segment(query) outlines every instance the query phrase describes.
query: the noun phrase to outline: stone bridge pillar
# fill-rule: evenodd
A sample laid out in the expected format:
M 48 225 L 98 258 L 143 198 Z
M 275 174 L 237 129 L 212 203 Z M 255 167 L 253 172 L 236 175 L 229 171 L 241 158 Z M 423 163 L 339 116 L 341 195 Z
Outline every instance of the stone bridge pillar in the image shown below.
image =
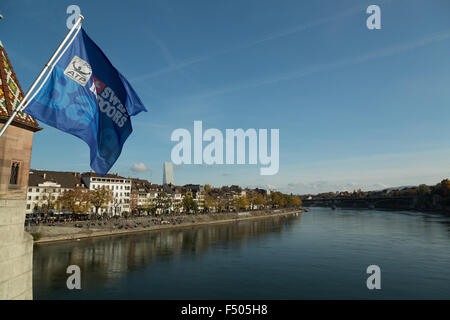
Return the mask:
M 0 300 L 21 299 L 32 299 L 32 265 L 33 239 L 28 233 L 24 232 L 24 226 L 26 206 L 26 198 L 31 155 L 34 132 L 40 130 L 36 121 L 31 117 L 23 113 L 19 114 L 0 139 Z M 23 97 L 23 93 L 5 51 L 0 41 L 0 128 L 4 124 Z

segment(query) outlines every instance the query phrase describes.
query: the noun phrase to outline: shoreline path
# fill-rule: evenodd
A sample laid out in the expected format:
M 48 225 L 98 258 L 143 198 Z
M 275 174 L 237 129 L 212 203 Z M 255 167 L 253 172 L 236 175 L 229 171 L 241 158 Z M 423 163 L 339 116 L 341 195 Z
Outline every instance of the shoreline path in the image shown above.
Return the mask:
M 192 227 L 209 224 L 226 223 L 293 214 L 297 214 L 305 210 L 301 208 L 291 208 L 287 209 L 256 211 L 233 213 L 195 214 L 189 215 L 165 215 L 157 217 L 153 216 L 143 216 L 137 217 L 102 220 L 93 220 L 63 223 L 56 223 L 49 225 L 40 225 L 28 227 L 26 231 L 33 235 L 35 244 L 40 244 L 58 241 L 77 240 L 85 238 L 116 235 L 165 229 L 181 228 Z

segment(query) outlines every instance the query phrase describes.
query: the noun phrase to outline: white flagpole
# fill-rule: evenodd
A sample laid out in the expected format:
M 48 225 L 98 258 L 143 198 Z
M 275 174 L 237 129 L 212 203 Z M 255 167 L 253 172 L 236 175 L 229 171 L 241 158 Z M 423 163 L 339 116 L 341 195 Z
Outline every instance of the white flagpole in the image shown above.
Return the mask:
M 69 39 L 70 37 L 84 18 L 81 14 L 80 14 L 74 25 L 65 37 L 56 50 L 39 75 L 35 80 L 23 98 L 10 117 L 4 125 L 0 131 L 0 137 L 3 135 L 7 128 L 11 123 L 14 119 L 18 112 L 22 110 L 23 106 L 27 103 L 27 100 L 33 92 L 33 91 L 39 83 L 50 67 Z

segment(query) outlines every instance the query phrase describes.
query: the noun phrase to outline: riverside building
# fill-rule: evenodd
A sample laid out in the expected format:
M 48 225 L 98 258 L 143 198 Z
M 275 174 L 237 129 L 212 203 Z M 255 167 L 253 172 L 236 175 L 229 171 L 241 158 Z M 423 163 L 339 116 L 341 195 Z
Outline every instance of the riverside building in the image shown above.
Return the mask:
M 42 208 L 50 203 L 55 203 L 58 199 L 65 191 L 72 190 L 78 187 L 88 190 L 94 190 L 100 188 L 110 189 L 112 193 L 113 200 L 106 205 L 106 208 L 99 210 L 99 213 L 107 213 L 111 215 L 119 215 L 123 212 L 130 212 L 131 183 L 131 179 L 122 177 L 116 174 L 108 174 L 102 177 L 92 172 L 83 173 L 73 172 L 64 172 L 41 170 L 30 170 L 29 175 L 29 180 L 27 192 L 27 196 L 26 213 L 39 212 Z M 56 206 L 52 211 L 57 214 L 63 212 L 63 208 Z M 95 213 L 95 208 L 91 206 L 90 213 Z

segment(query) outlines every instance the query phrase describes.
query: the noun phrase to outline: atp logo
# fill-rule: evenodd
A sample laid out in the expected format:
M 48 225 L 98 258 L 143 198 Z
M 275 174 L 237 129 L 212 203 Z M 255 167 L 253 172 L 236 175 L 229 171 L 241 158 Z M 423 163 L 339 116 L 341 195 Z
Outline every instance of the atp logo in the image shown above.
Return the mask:
M 92 74 L 92 69 L 90 65 L 86 61 L 82 59 L 77 56 L 74 56 L 69 64 L 66 68 L 64 72 L 65 75 L 78 83 L 83 86 L 85 86 L 89 80 Z

